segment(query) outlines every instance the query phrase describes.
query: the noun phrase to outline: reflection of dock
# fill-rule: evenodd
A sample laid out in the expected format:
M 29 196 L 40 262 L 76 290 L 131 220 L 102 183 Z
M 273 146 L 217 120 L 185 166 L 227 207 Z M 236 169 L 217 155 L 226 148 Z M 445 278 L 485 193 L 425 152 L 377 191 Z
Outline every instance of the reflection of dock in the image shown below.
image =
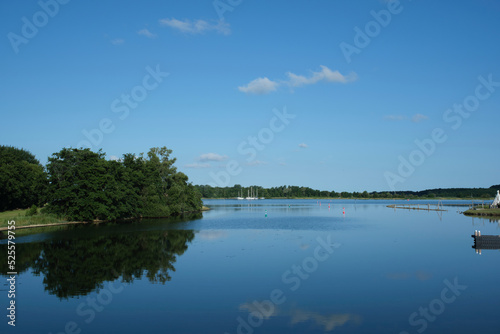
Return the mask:
M 500 249 L 500 235 L 487 235 L 481 236 L 481 235 L 480 231 L 475 231 L 475 235 L 471 235 L 474 239 L 474 245 L 471 247 L 476 249 L 476 253 L 480 254 L 482 249 L 486 249 L 493 250 Z
M 428 204 L 412 204 L 405 205 L 403 204 L 398 205 L 396 204 L 392 204 L 394 205 L 389 205 L 386 207 L 397 209 L 419 210 L 434 211 L 446 211 L 441 204 L 434 205 Z

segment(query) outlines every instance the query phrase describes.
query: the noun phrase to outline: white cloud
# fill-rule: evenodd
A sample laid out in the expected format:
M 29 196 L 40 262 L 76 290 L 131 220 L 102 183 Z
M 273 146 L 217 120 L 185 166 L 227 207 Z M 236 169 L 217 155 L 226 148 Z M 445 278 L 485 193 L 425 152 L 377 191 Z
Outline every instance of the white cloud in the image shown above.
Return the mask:
M 201 34 L 210 31 L 214 31 L 221 34 L 228 35 L 231 33 L 230 25 L 227 22 L 220 20 L 215 23 L 210 23 L 206 21 L 202 20 L 191 21 L 187 19 L 183 21 L 173 18 L 171 19 L 162 19 L 159 21 L 161 25 L 167 26 L 174 29 L 178 30 L 184 33 L 197 34 Z
M 351 82 L 357 80 L 357 76 L 353 71 L 348 75 L 344 76 L 338 71 L 331 71 L 328 67 L 321 65 L 321 71 L 317 72 L 312 72 L 312 76 L 307 77 L 289 72 L 287 74 L 289 79 L 288 82 L 289 85 L 295 87 L 299 87 L 299 86 L 315 84 L 321 81 L 332 82 L 346 83 Z
M 348 83 L 357 80 L 357 73 L 352 72 L 348 75 L 343 75 L 338 71 L 331 71 L 328 67 L 321 65 L 321 71 L 312 73 L 310 77 L 301 76 L 290 72 L 286 73 L 288 80 L 274 81 L 271 80 L 266 77 L 255 79 L 245 86 L 237 87 L 242 92 L 256 94 L 267 94 L 276 90 L 281 84 L 293 87 L 299 87 L 301 86 L 315 84 L 321 81 L 344 83 Z
M 269 93 L 276 90 L 279 85 L 279 83 L 270 80 L 266 77 L 262 78 L 259 78 L 252 81 L 248 84 L 245 86 L 241 86 L 237 88 L 241 91 L 241 92 L 260 95 Z
M 224 155 L 224 156 L 214 153 L 205 153 L 207 154 L 202 154 L 198 159 L 198 160 L 203 162 L 208 161 L 223 161 L 229 158 L 228 157 Z
M 118 156 L 112 155 L 109 157 L 109 160 L 118 161 L 120 161 L 120 158 Z
M 298 145 L 300 148 L 308 148 L 308 145 L 304 143 L 302 143 Z
M 111 44 L 116 45 L 120 45 L 124 43 L 125 42 L 124 39 L 123 39 L 117 38 L 119 39 L 115 39 L 111 40 Z
M 153 39 L 157 37 L 157 35 L 152 33 L 147 29 L 145 28 L 146 29 L 139 30 L 137 33 L 140 35 L 142 35 L 149 38 Z
M 412 118 L 412 122 L 417 123 L 422 121 L 428 119 L 428 117 L 422 114 L 415 114 Z
M 208 163 L 194 163 L 190 164 L 186 164 L 185 167 L 188 168 L 193 168 L 197 169 L 204 168 L 209 168 L 212 166 Z

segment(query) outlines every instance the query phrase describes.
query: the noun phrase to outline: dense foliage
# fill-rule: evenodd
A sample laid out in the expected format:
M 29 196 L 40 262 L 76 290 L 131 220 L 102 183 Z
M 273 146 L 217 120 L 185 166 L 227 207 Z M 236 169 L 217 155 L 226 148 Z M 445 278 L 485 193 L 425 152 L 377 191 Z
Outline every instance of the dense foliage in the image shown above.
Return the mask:
M 253 192 L 258 192 L 258 197 L 273 198 L 350 198 L 363 199 L 398 198 L 438 198 L 442 197 L 451 198 L 483 198 L 488 199 L 494 196 L 497 189 L 500 189 L 500 185 L 496 185 L 489 188 L 462 188 L 434 189 L 419 191 L 403 191 L 391 192 L 387 191 L 381 192 L 347 192 L 323 191 L 312 189 L 308 187 L 290 186 L 284 186 L 268 188 L 264 188 L 259 186 L 252 186 Z M 209 185 L 202 185 L 196 186 L 204 198 L 234 198 L 241 195 L 246 198 L 250 187 L 243 187 L 238 184 L 232 187 L 213 187 Z
M 126 153 L 120 161 L 106 160 L 103 152 L 93 152 L 89 149 L 63 149 L 49 158 L 47 169 L 49 180 L 47 211 L 63 216 L 71 220 L 111 220 L 135 217 L 165 217 L 191 211 L 201 210 L 202 205 L 201 196 L 189 182 L 186 175 L 177 171 L 173 165 L 176 159 L 169 157 L 172 151 L 164 148 L 153 148 L 148 152 L 146 157 L 142 154 L 138 156 Z
M 39 205 L 43 204 L 47 185 L 47 177 L 43 167 L 35 157 L 34 155 L 27 151 L 13 147 L 7 146 L 0 146 L 0 211 L 31 207 L 33 205 Z

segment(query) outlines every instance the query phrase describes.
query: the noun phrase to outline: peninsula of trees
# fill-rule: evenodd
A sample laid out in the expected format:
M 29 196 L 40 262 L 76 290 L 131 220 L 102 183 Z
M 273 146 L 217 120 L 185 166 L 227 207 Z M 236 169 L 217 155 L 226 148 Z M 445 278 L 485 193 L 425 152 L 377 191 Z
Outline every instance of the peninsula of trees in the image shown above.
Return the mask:
M 0 146 L 0 211 L 33 206 L 44 206 L 44 212 L 55 214 L 68 220 L 88 221 L 99 220 L 113 220 L 143 217 L 169 217 L 187 212 L 200 211 L 202 207 L 201 196 L 192 184 L 188 182 L 188 177 L 173 166 L 176 159 L 169 156 L 173 152 L 165 147 L 152 149 L 145 155 L 125 154 L 119 161 L 107 160 L 103 151 L 95 152 L 88 149 L 63 148 L 60 152 L 52 154 L 45 169 L 30 152 L 12 147 Z

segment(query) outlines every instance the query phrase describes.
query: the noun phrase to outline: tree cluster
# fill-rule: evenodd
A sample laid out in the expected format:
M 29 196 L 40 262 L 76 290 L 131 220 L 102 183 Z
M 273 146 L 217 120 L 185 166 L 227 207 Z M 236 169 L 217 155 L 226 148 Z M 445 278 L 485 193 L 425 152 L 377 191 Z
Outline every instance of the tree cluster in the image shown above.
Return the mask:
M 243 187 L 237 184 L 232 187 L 213 187 L 209 185 L 195 185 L 204 198 L 234 198 L 239 196 L 246 197 L 250 188 L 252 188 L 254 193 L 258 190 L 259 197 L 272 198 L 332 198 L 355 199 L 383 199 L 402 198 L 406 199 L 431 198 L 429 199 L 442 197 L 451 198 L 481 198 L 490 199 L 495 189 L 500 189 L 500 185 L 487 188 L 464 188 L 434 189 L 419 191 L 400 191 L 392 192 L 388 191 L 374 192 L 349 192 L 323 191 L 306 187 L 285 185 L 277 187 L 265 188 L 259 186 Z
M 49 162 L 45 169 L 33 155 L 25 150 L 6 146 L 0 146 L 0 211 L 46 205 L 45 212 L 56 214 L 69 220 L 89 221 L 94 220 L 112 220 L 141 217 L 166 217 L 188 212 L 201 210 L 202 206 L 201 196 L 192 184 L 188 182 L 188 177 L 174 167 L 176 159 L 169 156 L 173 152 L 165 148 L 153 148 L 145 155 L 126 154 L 119 161 L 107 160 L 103 151 L 94 152 L 89 149 L 81 149 L 65 148 L 49 157 Z M 36 207 L 32 207 L 33 212 L 36 213 Z
M 146 156 L 141 155 L 125 154 L 120 161 L 106 160 L 103 152 L 93 152 L 89 149 L 64 149 L 50 157 L 47 166 L 48 177 L 49 181 L 47 201 L 47 211 L 66 217 L 71 220 L 112 220 L 137 217 L 166 217 L 188 212 L 201 210 L 202 204 L 201 197 L 192 184 L 188 183 L 188 177 L 173 166 L 176 158 L 170 158 L 171 151 L 165 147 L 150 149 Z

